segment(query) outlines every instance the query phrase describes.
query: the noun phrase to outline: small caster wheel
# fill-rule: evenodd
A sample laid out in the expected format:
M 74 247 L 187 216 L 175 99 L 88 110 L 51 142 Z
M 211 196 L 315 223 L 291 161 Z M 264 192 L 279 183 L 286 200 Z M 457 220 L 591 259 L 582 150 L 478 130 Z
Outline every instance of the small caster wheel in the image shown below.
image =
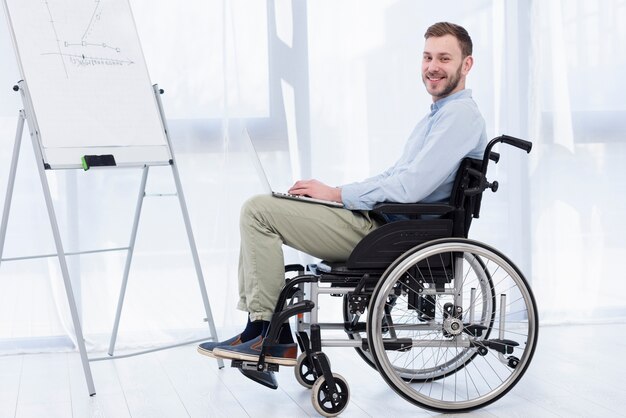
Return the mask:
M 508 365 L 510 368 L 515 369 L 519 363 L 519 359 L 518 358 L 514 356 L 510 356 L 509 358 L 508 356 Z
M 296 367 L 294 367 L 294 373 L 297 381 L 304 387 L 309 389 L 312 388 L 317 378 L 317 374 L 314 367 L 306 353 L 301 353 L 297 360 Z
M 333 373 L 333 377 L 335 381 L 335 388 L 336 392 L 333 398 L 329 393 L 329 389 L 324 376 L 320 376 L 315 382 L 312 388 L 312 403 L 317 412 L 326 417 L 335 417 L 344 411 L 348 404 L 350 396 L 347 382 L 342 376 L 336 373 Z

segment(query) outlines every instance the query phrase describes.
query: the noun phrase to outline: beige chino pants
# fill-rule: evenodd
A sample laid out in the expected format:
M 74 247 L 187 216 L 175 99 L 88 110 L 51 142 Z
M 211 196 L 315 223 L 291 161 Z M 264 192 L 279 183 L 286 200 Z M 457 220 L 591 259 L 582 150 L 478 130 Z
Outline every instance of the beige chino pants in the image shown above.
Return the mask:
M 283 244 L 327 261 L 345 261 L 358 242 L 372 230 L 381 225 L 376 221 L 372 220 L 367 212 L 328 207 L 323 205 L 278 198 L 267 195 L 259 195 L 248 200 L 242 207 L 240 218 L 241 243 L 239 265 L 239 297 L 238 309 L 248 312 L 251 320 L 271 320 L 278 297 L 285 280 L 284 263 L 282 248 Z

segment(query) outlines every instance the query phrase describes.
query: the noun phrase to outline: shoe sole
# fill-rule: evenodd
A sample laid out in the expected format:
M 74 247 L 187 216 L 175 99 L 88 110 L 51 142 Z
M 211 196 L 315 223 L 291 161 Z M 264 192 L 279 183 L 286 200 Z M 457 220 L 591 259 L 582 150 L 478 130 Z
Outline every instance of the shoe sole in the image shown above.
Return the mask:
M 229 351 L 220 350 L 216 348 L 212 354 L 213 358 L 219 358 L 226 359 L 247 361 L 254 362 L 258 362 L 259 356 L 233 352 Z M 296 359 L 276 357 L 266 355 L 265 362 L 275 364 L 286 366 L 295 366 L 297 362 Z
M 199 347 L 198 346 L 197 351 L 198 353 L 205 356 L 212 358 L 216 358 L 212 351 L 205 350 Z

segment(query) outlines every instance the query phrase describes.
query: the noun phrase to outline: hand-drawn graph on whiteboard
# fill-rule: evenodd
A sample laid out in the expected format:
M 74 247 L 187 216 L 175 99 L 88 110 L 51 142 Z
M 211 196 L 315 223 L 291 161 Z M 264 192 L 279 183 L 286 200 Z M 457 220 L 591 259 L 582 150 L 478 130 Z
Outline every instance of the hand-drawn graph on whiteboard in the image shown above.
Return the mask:
M 81 8 L 82 16 L 77 17 L 77 21 L 84 23 L 84 29 L 80 30 L 80 25 L 73 26 L 73 33 L 64 34 L 68 38 L 59 38 L 60 32 L 57 28 L 57 23 L 49 1 L 42 2 L 42 6 L 46 7 L 49 17 L 49 21 L 56 39 L 56 51 L 42 52 L 42 55 L 53 55 L 58 57 L 68 77 L 67 66 L 87 67 L 106 66 L 123 66 L 135 64 L 130 58 L 126 57 L 118 44 L 112 44 L 107 40 L 112 36 L 106 33 L 106 20 L 112 17 L 106 11 L 106 1 L 97 0 L 93 2 L 85 2 L 87 6 L 91 6 L 91 10 L 87 7 Z
M 101 154 L 113 154 L 119 165 L 132 165 L 144 163 L 167 163 L 171 157 L 161 118 L 149 77 L 131 9 L 128 0 L 4 0 L 21 74 L 26 83 L 38 127 L 40 143 L 45 162 L 54 169 L 79 165 L 82 155 Z

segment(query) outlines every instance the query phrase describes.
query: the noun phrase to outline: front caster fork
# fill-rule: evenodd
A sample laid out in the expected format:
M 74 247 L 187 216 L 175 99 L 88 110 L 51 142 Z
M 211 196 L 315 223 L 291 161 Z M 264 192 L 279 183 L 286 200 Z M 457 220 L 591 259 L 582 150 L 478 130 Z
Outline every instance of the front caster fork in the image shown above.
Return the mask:
M 307 379 L 313 382 L 323 375 L 328 386 L 329 396 L 337 396 L 335 382 L 328 357 L 321 351 L 321 332 L 319 324 L 311 324 L 310 329 L 311 336 L 310 339 L 307 333 L 303 331 L 297 332 L 297 340 L 302 352 L 306 354 L 308 365 L 311 369 L 312 376 Z

